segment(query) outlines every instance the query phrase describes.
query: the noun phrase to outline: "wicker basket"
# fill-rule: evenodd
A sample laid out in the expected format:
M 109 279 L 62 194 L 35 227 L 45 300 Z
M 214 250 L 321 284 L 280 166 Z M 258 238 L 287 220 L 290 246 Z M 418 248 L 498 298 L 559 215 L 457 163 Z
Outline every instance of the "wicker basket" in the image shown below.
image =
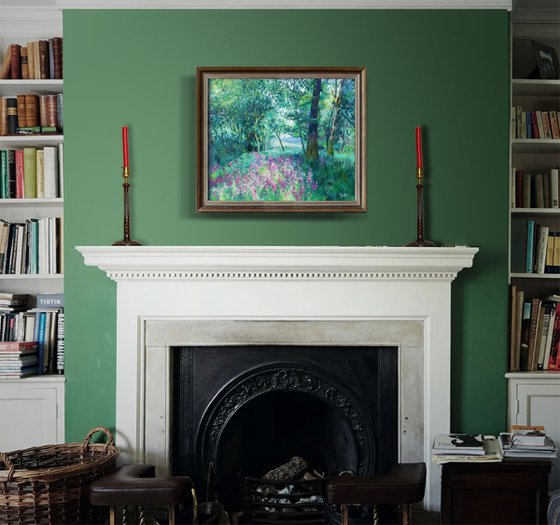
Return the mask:
M 91 523 L 91 508 L 89 502 L 89 484 L 94 480 L 114 470 L 118 451 L 114 444 L 114 438 L 110 431 L 103 427 L 97 427 L 89 431 L 82 443 L 74 443 L 34 447 L 0 454 L 0 476 L 0 524 L 27 524 L 31 525 Z M 90 442 L 92 435 L 99 431 L 105 432 L 108 441 L 103 444 L 94 444 Z

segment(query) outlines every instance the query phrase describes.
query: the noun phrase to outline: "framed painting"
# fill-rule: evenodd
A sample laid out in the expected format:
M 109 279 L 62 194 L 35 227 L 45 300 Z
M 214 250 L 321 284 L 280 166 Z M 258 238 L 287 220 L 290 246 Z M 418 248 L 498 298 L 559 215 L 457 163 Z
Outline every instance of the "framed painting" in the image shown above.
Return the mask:
M 201 67 L 197 69 L 197 212 L 366 212 L 365 191 L 365 97 L 366 67 L 317 68 Z

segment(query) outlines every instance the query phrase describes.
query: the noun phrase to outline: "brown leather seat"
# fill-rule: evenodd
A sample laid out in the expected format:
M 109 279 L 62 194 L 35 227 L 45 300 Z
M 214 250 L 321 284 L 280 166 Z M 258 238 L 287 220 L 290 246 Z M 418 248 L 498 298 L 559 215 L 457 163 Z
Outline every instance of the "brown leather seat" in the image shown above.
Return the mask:
M 110 525 L 116 524 L 115 507 L 120 506 L 136 506 L 140 507 L 149 506 L 164 506 L 168 508 L 169 525 L 173 524 L 175 520 L 175 506 L 184 503 L 193 498 L 193 508 L 196 508 L 196 498 L 192 481 L 187 477 L 154 477 L 155 469 L 153 465 L 124 465 L 113 472 L 97 480 L 90 485 L 90 504 L 98 506 L 110 506 Z
M 328 481 L 326 488 L 326 498 L 329 503 L 342 505 L 342 524 L 348 524 L 348 505 L 352 504 L 357 505 L 397 504 L 403 505 L 403 524 L 408 524 L 410 519 L 410 504 L 423 500 L 425 491 L 426 477 L 426 463 L 399 463 L 394 466 L 390 474 L 386 475 L 373 476 L 343 475 Z M 376 517 L 376 511 L 374 507 L 374 520 Z

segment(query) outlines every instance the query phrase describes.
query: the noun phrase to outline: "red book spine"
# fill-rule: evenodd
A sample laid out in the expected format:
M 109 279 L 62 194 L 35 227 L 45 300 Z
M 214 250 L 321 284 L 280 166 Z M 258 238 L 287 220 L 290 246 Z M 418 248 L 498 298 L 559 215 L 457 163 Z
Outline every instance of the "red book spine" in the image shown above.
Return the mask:
M 21 79 L 21 69 L 20 48 L 21 46 L 17 44 L 11 44 L 10 48 L 11 64 L 11 79 Z
M 548 366 L 548 370 L 560 370 L 560 303 L 556 303 L 556 315 L 553 334 L 551 349 Z
M 531 112 L 531 121 L 533 133 L 533 139 L 537 139 L 541 138 L 539 134 L 538 124 L 536 114 L 536 112 Z
M 54 37 L 52 40 L 54 68 L 53 67 L 54 75 L 55 79 L 63 79 L 63 39 L 60 37 Z
M 523 173 L 521 170 L 517 170 L 515 176 L 515 208 L 523 208 Z

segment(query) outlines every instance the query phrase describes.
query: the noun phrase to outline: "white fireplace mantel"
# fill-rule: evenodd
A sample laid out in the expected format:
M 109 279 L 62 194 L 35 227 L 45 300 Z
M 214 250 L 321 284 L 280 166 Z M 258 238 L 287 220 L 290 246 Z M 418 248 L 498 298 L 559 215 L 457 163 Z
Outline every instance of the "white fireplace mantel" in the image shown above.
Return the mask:
M 194 345 L 299 344 L 394 346 L 399 352 L 399 459 L 405 461 L 424 460 L 429 469 L 425 505 L 430 510 L 439 510 L 439 468 L 431 464 L 431 443 L 436 432 L 450 432 L 451 352 L 451 283 L 460 270 L 471 267 L 478 248 L 467 247 L 275 246 L 260 247 L 200 246 L 151 246 L 113 247 L 79 246 L 86 265 L 98 267 L 117 283 L 116 414 L 117 442 L 125 459 L 155 463 L 163 472 L 170 467 L 171 415 L 171 352 L 174 347 Z

